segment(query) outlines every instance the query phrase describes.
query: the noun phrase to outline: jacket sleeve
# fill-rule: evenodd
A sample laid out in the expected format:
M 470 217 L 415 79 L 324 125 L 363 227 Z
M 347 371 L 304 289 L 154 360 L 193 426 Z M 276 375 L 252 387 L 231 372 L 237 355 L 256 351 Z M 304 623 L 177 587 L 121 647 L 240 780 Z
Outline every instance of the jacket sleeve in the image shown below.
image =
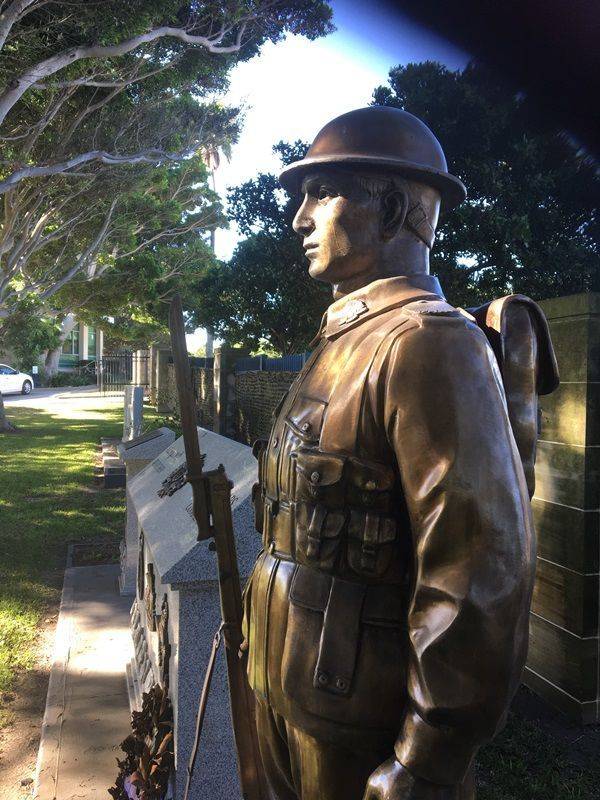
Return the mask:
M 504 395 L 494 356 L 482 332 L 453 310 L 445 314 L 417 314 L 418 325 L 399 337 L 390 349 L 383 392 L 386 435 L 396 455 L 410 521 L 414 563 L 408 618 L 408 705 L 395 748 L 397 759 L 412 773 L 435 783 L 452 784 L 462 780 L 479 746 L 492 737 L 502 723 L 521 676 L 527 650 L 529 609 L 534 571 L 535 549 L 527 487 L 507 414 Z

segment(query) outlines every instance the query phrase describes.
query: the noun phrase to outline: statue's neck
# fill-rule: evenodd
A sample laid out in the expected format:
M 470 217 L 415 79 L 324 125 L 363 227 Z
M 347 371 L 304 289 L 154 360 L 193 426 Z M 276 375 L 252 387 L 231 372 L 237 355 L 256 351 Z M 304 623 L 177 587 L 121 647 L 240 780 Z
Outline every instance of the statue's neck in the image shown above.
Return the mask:
M 411 236 L 391 243 L 383 249 L 377 261 L 370 270 L 348 279 L 332 286 L 334 300 L 341 298 L 373 282 L 382 278 L 404 276 L 418 274 L 429 274 L 429 249 L 422 243 Z

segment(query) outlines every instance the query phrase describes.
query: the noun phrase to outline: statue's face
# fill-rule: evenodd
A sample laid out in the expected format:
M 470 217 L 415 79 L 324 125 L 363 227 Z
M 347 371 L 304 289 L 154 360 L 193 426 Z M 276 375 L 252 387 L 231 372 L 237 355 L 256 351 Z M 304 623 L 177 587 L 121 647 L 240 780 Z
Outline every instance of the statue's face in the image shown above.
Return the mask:
M 337 284 L 363 276 L 376 275 L 382 244 L 380 218 L 380 203 L 376 202 L 353 180 L 350 174 L 324 169 L 307 176 L 302 183 L 303 202 L 293 221 L 293 229 L 303 237 L 303 246 L 310 263 L 309 273 L 313 278 L 332 284 Z

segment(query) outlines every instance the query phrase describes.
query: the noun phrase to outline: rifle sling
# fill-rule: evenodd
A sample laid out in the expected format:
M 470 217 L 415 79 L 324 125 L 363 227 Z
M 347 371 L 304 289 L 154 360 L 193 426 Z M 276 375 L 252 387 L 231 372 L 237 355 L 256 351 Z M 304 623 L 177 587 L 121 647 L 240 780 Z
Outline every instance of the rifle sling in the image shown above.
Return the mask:
M 224 623 L 221 623 L 213 639 L 211 651 L 207 666 L 200 698 L 196 721 L 195 737 L 187 769 L 187 774 L 186 783 L 183 800 L 188 800 L 188 796 L 191 785 L 192 778 L 200 741 L 208 698 L 216 661 L 216 658 L 223 636 Z

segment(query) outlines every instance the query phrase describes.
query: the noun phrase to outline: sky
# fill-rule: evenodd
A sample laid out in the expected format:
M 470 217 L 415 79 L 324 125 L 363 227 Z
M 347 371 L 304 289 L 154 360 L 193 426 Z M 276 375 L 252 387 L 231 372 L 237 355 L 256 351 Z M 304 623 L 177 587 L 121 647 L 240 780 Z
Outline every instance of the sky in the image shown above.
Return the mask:
M 301 36 L 288 36 L 279 44 L 266 43 L 255 58 L 238 66 L 232 71 L 229 91 L 223 99 L 229 105 L 241 105 L 244 110 L 243 129 L 228 164 L 224 159 L 215 176 L 216 187 L 225 200 L 227 187 L 236 185 L 252 178 L 259 172 L 277 172 L 281 164 L 271 150 L 277 141 L 312 140 L 323 125 L 340 114 L 369 104 L 374 88 L 386 83 L 390 68 L 399 64 L 429 60 L 440 61 L 452 69 L 460 69 L 468 62 L 468 55 L 445 41 L 372 1 L 368 3 L 349 0 L 331 0 L 337 32 L 312 42 Z M 216 253 L 219 258 L 228 261 L 239 238 L 234 225 L 229 229 L 216 232 Z M 199 331 L 188 337 L 188 347 L 193 351 L 204 342 L 204 335 Z

